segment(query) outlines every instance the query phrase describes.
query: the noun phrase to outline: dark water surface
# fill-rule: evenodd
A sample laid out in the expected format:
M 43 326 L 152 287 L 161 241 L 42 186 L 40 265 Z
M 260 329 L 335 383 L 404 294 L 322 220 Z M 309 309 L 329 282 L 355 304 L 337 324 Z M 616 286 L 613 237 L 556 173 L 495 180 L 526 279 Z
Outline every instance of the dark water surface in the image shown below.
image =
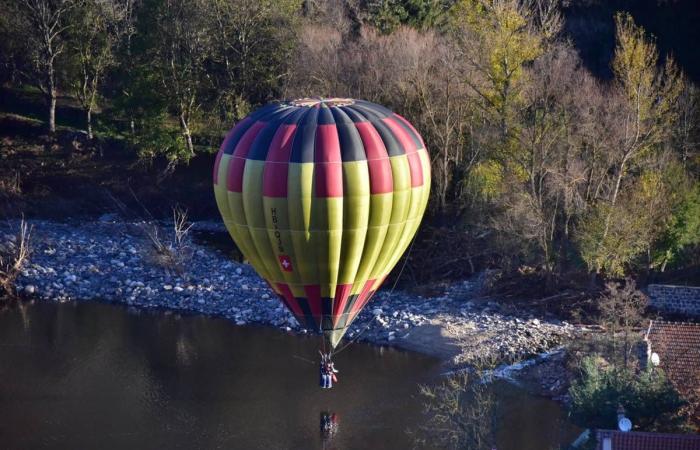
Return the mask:
M 439 362 L 425 356 L 357 343 L 336 358 L 341 382 L 331 391 L 321 390 L 317 386 L 316 339 L 293 336 L 267 328 L 233 326 L 229 321 L 200 317 L 181 317 L 164 313 L 138 314 L 117 306 L 94 303 L 58 304 L 37 303 L 0 312 L 0 449 L 282 449 L 399 449 L 412 447 L 406 430 L 421 424 L 421 400 L 417 395 L 417 384 L 435 382 L 440 371 Z M 571 439 L 575 432 L 566 422 L 557 403 L 529 396 L 501 382 L 495 386 L 503 405 L 499 421 L 499 450 L 547 450 Z M 319 430 L 320 415 L 326 411 L 335 412 L 339 420 L 338 432 L 330 441 L 322 439 Z

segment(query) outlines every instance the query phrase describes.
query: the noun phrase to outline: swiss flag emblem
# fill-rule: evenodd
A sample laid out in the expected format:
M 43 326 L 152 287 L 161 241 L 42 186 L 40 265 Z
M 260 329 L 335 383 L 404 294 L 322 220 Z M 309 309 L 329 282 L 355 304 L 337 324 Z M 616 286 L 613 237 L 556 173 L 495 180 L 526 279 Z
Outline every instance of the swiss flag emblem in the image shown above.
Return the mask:
M 292 263 L 290 257 L 287 255 L 279 255 L 278 257 L 282 270 L 286 272 L 292 272 L 293 270 Z

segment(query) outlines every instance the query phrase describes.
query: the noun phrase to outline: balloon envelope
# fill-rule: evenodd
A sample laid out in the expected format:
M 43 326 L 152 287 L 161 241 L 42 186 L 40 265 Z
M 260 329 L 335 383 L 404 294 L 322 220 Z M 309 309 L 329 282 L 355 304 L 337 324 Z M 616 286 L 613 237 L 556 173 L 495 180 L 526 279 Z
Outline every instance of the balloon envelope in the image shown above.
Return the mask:
M 303 327 L 325 333 L 334 347 L 398 261 L 416 233 L 428 201 L 430 182 L 430 162 L 422 138 L 406 119 L 381 106 L 363 100 L 310 98 L 267 105 L 240 121 L 227 135 L 217 155 L 213 176 L 216 201 L 227 228 L 238 247 L 254 268 L 271 286 Z

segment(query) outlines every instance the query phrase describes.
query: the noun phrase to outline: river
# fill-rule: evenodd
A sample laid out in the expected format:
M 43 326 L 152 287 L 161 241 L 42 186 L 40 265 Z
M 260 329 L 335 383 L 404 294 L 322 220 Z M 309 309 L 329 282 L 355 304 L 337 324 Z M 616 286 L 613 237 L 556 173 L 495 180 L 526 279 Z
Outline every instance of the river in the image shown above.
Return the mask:
M 412 447 L 412 439 L 406 430 L 417 429 L 424 420 L 418 384 L 440 382 L 440 361 L 419 354 L 357 343 L 336 357 L 340 381 L 331 391 L 318 389 L 316 355 L 319 340 L 263 327 L 235 326 L 227 320 L 165 313 L 142 313 L 124 307 L 93 302 L 63 304 L 36 302 L 0 312 L 0 440 L 4 449 L 181 449 L 400 449 Z M 498 450 L 544 450 L 558 448 L 574 438 L 578 431 L 566 421 L 565 414 L 557 403 L 529 394 L 502 381 L 492 385 L 499 401 L 497 443 Z M 318 432 L 322 415 L 334 413 L 339 427 L 331 437 Z

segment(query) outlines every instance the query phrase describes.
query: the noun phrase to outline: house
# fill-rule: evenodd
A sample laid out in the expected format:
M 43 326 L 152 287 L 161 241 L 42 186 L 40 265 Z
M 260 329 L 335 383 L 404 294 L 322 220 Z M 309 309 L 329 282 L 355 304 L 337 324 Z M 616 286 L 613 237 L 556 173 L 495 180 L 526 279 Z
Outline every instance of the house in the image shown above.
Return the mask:
M 625 432 L 613 430 L 597 430 L 597 445 L 596 450 L 700 450 L 700 435 L 686 435 L 642 432 Z
M 674 384 L 680 394 L 692 401 L 700 399 L 700 324 L 696 323 L 667 322 L 658 320 L 651 321 L 644 339 L 646 346 L 646 356 L 648 363 L 657 365 L 663 369 L 670 382 Z

